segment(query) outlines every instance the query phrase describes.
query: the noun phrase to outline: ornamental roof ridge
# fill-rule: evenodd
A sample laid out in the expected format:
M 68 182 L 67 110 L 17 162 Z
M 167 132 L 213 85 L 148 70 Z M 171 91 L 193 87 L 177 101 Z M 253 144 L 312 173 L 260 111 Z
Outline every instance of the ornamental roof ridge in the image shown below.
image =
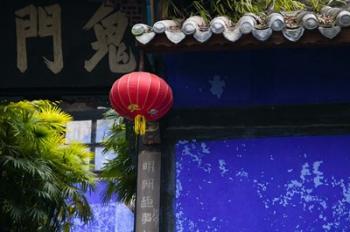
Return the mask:
M 180 44 L 186 37 L 191 36 L 200 43 L 204 43 L 210 39 L 213 34 L 222 34 L 226 40 L 233 42 L 237 41 L 245 34 L 252 34 L 255 39 L 259 41 L 267 41 L 275 31 L 280 31 L 287 40 L 294 42 L 298 41 L 303 35 L 305 31 L 312 30 L 318 30 L 321 35 L 329 39 L 333 39 L 340 33 L 342 28 L 350 26 L 350 11 L 344 8 L 340 8 L 324 6 L 319 13 L 304 10 L 291 12 L 275 12 L 268 14 L 255 14 L 249 13 L 244 15 L 236 22 L 234 22 L 226 16 L 220 16 L 213 18 L 210 22 L 206 22 L 201 16 L 192 16 L 183 20 L 162 20 L 158 21 L 152 26 L 140 23 L 136 24 L 132 27 L 132 33 L 135 37 L 137 41 L 143 45 L 150 43 L 158 34 L 165 34 L 168 40 L 174 44 Z

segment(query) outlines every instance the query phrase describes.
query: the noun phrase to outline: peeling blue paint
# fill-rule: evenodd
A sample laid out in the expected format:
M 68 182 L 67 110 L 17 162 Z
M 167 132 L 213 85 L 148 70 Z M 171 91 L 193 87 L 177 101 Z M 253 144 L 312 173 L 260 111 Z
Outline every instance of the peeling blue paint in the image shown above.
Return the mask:
M 298 137 L 255 139 L 244 139 L 213 141 L 181 141 L 176 146 L 176 232 L 212 231 L 277 232 L 322 232 L 335 231 L 343 232 L 350 231 L 350 168 L 350 136 L 316 136 L 314 137 Z M 204 167 L 210 167 L 210 172 Z

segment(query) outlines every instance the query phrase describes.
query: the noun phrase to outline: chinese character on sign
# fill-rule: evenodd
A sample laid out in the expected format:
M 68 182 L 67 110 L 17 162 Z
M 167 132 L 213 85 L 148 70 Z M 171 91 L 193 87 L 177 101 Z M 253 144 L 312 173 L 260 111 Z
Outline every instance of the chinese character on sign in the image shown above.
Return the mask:
M 153 161 L 147 161 L 143 163 L 142 166 L 143 171 L 151 172 L 155 172 L 154 171 L 155 162 Z
M 142 190 L 149 189 L 149 190 L 153 190 L 154 188 L 154 179 L 144 179 L 146 180 L 142 180 Z
M 149 196 L 143 196 L 141 202 L 141 208 L 153 208 L 153 199 Z
M 90 59 L 85 61 L 85 69 L 90 72 L 92 71 L 101 60 L 104 57 L 108 54 L 109 66 L 112 73 L 125 73 L 133 71 L 136 67 L 136 61 L 131 49 L 128 49 L 122 40 L 128 25 L 128 19 L 122 12 L 113 12 L 114 10 L 112 6 L 107 6 L 103 4 L 86 24 L 83 30 L 89 30 L 93 28 L 96 36 L 96 41 L 90 44 L 96 52 Z
M 146 224 L 147 223 L 152 222 L 152 213 L 149 213 L 145 212 L 147 213 L 142 213 L 142 221 L 141 219 L 142 223 L 142 224 Z
M 61 7 L 57 4 L 44 7 L 35 7 L 34 5 L 30 5 L 16 11 L 15 10 L 16 22 L 17 50 L 17 66 L 19 70 L 23 73 L 27 70 L 28 66 L 27 59 L 27 48 L 26 43 L 28 38 L 43 37 L 47 37 L 51 36 L 53 43 L 53 61 L 51 61 L 45 57 L 43 57 L 44 61 L 48 68 L 50 70 L 55 74 L 59 73 L 63 68 L 62 40 L 61 35 Z
M 152 221 L 156 223 L 160 222 L 159 221 L 159 210 L 157 209 L 153 209 L 152 217 Z

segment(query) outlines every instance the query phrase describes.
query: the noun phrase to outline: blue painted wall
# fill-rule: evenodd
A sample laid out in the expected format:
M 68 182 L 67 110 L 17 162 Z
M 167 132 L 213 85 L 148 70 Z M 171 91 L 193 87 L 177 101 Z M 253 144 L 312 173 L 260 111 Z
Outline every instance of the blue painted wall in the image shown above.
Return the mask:
M 350 101 L 350 58 L 350 46 L 340 48 L 310 48 L 257 50 L 253 51 L 197 53 L 174 54 L 165 56 L 166 68 L 165 75 L 174 92 L 175 108 L 198 108 L 219 107 L 223 108 L 232 107 L 292 104 L 344 103 Z
M 312 137 L 295 137 L 221 140 L 215 141 L 179 141 L 176 146 L 176 232 L 273 232 L 346 232 L 350 230 L 350 136 L 316 136 Z

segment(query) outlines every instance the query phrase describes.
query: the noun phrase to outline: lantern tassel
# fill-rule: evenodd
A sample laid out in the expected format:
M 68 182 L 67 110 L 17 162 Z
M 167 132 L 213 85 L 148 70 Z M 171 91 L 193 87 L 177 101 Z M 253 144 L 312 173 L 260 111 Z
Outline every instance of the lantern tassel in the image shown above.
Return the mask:
M 146 118 L 142 115 L 137 115 L 134 120 L 134 130 L 137 135 L 144 135 L 146 131 Z

